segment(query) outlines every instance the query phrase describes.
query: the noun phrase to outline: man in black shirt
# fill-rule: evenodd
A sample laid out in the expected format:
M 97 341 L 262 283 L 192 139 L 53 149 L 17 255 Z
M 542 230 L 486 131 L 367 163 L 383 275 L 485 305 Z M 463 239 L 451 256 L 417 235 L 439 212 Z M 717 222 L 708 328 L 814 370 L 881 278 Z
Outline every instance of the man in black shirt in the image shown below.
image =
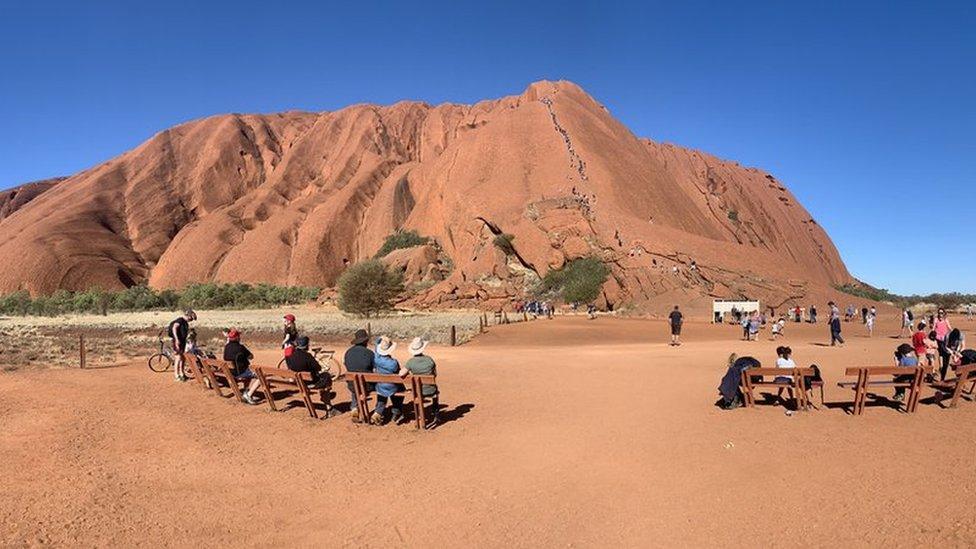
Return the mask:
M 183 355 L 186 349 L 187 338 L 189 331 L 189 322 L 195 321 L 197 317 L 193 310 L 188 309 L 184 313 L 184 315 L 174 320 L 168 325 L 167 332 L 170 338 L 175 357 L 174 371 L 176 381 L 185 382 L 188 378 L 185 372 L 185 361 Z
M 349 372 L 366 373 L 374 371 L 374 353 L 366 347 L 370 336 L 365 330 L 361 329 L 356 332 L 351 346 L 346 352 L 344 358 L 345 369 Z M 356 400 L 354 387 L 351 381 L 346 383 L 351 396 L 350 409 L 352 413 L 352 420 L 357 423 L 360 420 L 357 408 L 355 404 Z M 372 389 L 368 385 L 367 390 Z
M 674 346 L 680 345 L 680 336 L 683 320 L 683 316 L 679 309 L 679 305 L 675 305 L 673 310 L 669 315 L 671 331 L 671 345 Z
M 295 341 L 295 347 L 290 355 L 286 356 L 285 361 L 287 368 L 292 371 L 299 372 L 306 372 L 310 373 L 312 380 L 313 388 L 320 389 L 328 386 L 330 379 L 326 376 L 320 376 L 321 366 L 313 355 L 308 350 L 310 342 L 308 337 L 304 336 L 300 336 Z
M 249 366 L 254 357 L 252 352 L 240 342 L 241 333 L 236 329 L 232 329 L 227 332 L 227 342 L 224 347 L 223 356 L 224 361 L 231 363 L 235 380 L 248 382 L 248 385 L 241 398 L 248 404 L 257 404 L 258 402 L 253 396 L 254 392 L 260 385 L 260 381 L 254 372 Z

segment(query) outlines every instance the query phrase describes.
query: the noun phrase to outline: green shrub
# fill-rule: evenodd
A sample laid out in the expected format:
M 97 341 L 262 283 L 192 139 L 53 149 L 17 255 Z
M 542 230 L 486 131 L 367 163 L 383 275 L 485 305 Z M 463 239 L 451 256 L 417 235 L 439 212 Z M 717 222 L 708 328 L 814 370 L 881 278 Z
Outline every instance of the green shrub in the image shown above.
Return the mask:
M 406 231 L 398 231 L 391 235 L 387 236 L 379 251 L 375 254 L 374 259 L 378 259 L 384 257 L 396 249 L 403 249 L 425 244 L 430 243 L 430 238 L 419 235 L 416 231 L 410 230 Z
M 30 294 L 26 291 L 22 290 L 17 292 L 11 293 L 0 297 L 0 314 L 11 315 L 24 315 L 28 314 L 31 302 Z
M 610 273 L 609 268 L 596 257 L 588 257 L 574 260 L 568 263 L 560 270 L 549 271 L 543 279 L 542 284 L 543 291 L 557 294 L 566 302 L 588 303 L 594 301 L 599 295 Z
M 738 222 L 739 218 L 738 215 L 738 211 L 734 209 L 732 209 L 727 212 L 727 218 L 734 222 Z
M 343 311 L 368 317 L 376 313 L 393 309 L 395 298 L 404 290 L 402 273 L 389 269 L 381 262 L 375 259 L 354 265 L 346 270 L 340 277 L 338 281 L 338 307 Z
M 515 255 L 514 240 L 516 236 L 506 233 L 496 235 L 493 240 L 493 244 L 504 253 L 507 255 Z
M 181 291 L 167 290 L 157 291 L 146 286 L 134 286 L 121 291 L 109 292 L 97 288 L 79 292 L 59 291 L 49 296 L 38 296 L 32 299 L 27 291 L 23 291 L 0 296 L 0 314 L 11 314 L 22 315 L 31 314 L 51 316 L 69 313 L 97 313 L 106 314 L 110 311 L 138 311 L 181 308 L 215 309 L 224 308 L 262 308 L 303 303 L 317 299 L 320 292 L 319 288 L 274 286 L 267 284 L 250 285 L 241 283 L 229 284 L 202 283 L 188 286 Z

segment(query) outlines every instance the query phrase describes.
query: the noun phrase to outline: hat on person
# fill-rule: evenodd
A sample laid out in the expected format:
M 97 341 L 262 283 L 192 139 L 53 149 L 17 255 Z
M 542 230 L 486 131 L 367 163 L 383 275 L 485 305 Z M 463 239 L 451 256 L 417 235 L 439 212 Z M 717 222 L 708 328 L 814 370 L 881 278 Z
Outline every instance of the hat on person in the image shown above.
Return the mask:
M 188 309 L 184 311 L 184 316 L 190 319 L 196 320 L 197 316 L 194 310 L 190 309 Z
M 289 313 L 289 314 L 284 315 L 284 320 L 293 323 L 295 322 L 296 318 L 294 315 Z
M 307 350 L 309 346 L 310 342 L 309 338 L 306 336 L 299 336 L 295 342 L 295 346 L 300 349 Z
M 230 329 L 227 333 L 227 339 L 231 341 L 238 341 L 240 338 L 240 332 L 236 329 Z
M 418 356 L 423 354 L 429 342 L 419 337 L 415 337 L 410 344 L 408 348 L 409 353 L 414 356 Z
M 366 343 L 369 339 L 369 335 L 366 330 L 362 329 L 358 329 L 354 334 L 354 338 L 351 343 L 354 345 L 361 345 Z
M 377 342 L 376 351 L 378 355 L 385 356 L 391 356 L 396 348 L 396 343 L 385 336 L 381 336 Z

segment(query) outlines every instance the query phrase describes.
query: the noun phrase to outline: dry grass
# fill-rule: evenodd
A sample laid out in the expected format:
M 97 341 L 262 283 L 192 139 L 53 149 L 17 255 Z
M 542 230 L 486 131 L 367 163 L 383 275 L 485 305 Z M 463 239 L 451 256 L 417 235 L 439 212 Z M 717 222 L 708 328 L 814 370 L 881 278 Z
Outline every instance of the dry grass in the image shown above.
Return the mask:
M 25 367 L 77 367 L 79 361 L 78 334 L 85 333 L 89 364 L 96 366 L 113 362 L 125 357 L 147 356 L 156 350 L 158 334 L 179 313 L 152 311 L 101 315 L 68 315 L 57 317 L 0 317 L 0 369 L 9 370 Z M 346 315 L 333 308 L 317 307 L 295 307 L 286 309 L 197 311 L 199 320 L 194 324 L 201 333 L 209 332 L 212 337 L 202 338 L 201 345 L 211 349 L 220 348 L 219 330 L 233 327 L 243 331 L 251 337 L 260 334 L 277 337 L 283 315 L 289 311 L 297 316 L 300 331 L 311 336 L 314 341 L 347 339 L 355 330 L 370 325 L 373 334 L 384 334 L 402 341 L 418 336 L 440 343 L 448 343 L 451 325 L 456 326 L 458 341 L 463 342 L 472 338 L 478 331 L 480 311 L 420 312 L 400 312 L 372 319 L 364 319 Z

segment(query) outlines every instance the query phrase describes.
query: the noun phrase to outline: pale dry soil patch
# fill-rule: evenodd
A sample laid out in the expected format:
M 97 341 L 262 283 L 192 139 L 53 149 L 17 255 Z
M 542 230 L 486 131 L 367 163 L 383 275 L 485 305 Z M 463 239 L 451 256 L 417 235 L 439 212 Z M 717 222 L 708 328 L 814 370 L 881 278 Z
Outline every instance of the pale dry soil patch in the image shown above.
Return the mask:
M 297 408 L 278 413 L 221 399 L 191 384 L 174 383 L 170 374 L 152 374 L 141 361 L 89 371 L 36 369 L 0 374 L 0 546 L 13 547 L 49 544 L 69 546 L 511 546 L 970 546 L 976 543 L 976 401 L 948 410 L 924 403 L 914 416 L 874 405 L 860 418 L 836 408 L 787 416 L 778 405 L 722 412 L 713 405 L 728 352 L 750 353 L 772 366 L 774 342 L 738 342 L 738 327 L 688 323 L 683 347 L 669 347 L 663 321 L 560 318 L 498 328 L 460 348 L 432 346 L 430 353 L 439 361 L 446 421 L 434 431 L 419 432 L 408 426 L 369 427 L 352 424 L 345 415 L 315 422 Z M 883 321 L 874 339 L 861 336 L 861 326 L 846 325 L 847 346 L 826 348 L 826 327 L 789 324 L 786 338 L 799 364 L 820 363 L 828 380 L 827 402 L 846 400 L 851 392 L 835 387 L 846 365 L 889 364 L 897 329 Z M 260 361 L 273 361 L 278 351 L 262 350 Z

